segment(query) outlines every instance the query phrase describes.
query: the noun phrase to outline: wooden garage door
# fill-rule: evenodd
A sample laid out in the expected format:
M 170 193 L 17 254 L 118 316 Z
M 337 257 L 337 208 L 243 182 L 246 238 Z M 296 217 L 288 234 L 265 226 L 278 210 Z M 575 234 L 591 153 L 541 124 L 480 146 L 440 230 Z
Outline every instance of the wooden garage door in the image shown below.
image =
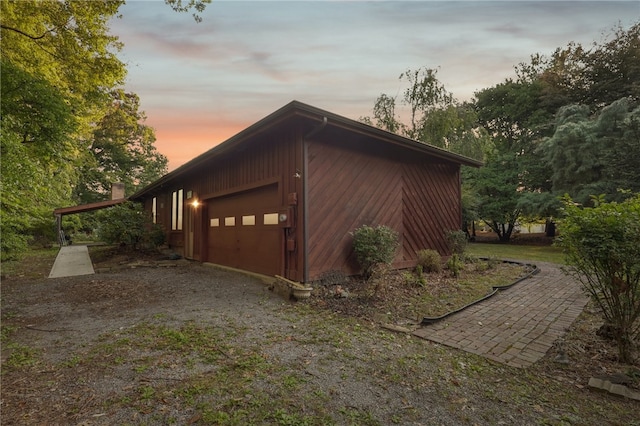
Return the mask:
M 208 202 L 209 227 L 208 236 L 208 261 L 218 264 L 269 275 L 281 274 L 281 260 L 283 231 L 277 223 L 279 207 L 278 186 L 274 184 L 256 189 L 213 199 Z

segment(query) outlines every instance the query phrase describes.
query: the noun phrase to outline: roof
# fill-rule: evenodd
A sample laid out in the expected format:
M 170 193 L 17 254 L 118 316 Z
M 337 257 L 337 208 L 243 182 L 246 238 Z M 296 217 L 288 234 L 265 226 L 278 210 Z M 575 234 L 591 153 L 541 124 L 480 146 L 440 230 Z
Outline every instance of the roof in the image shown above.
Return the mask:
M 422 142 L 404 137 L 355 120 L 350 119 L 310 105 L 294 100 L 237 134 L 174 170 L 132 195 L 129 199 L 137 199 L 190 171 L 209 160 L 236 148 L 262 132 L 266 131 L 283 122 L 296 118 L 306 118 L 318 124 L 323 123 L 356 133 L 364 134 L 368 136 L 388 143 L 428 154 L 433 157 L 462 165 L 481 167 L 483 163 L 465 156 Z
M 128 198 L 121 198 L 121 199 L 101 201 L 82 205 L 68 207 L 58 208 L 54 210 L 54 215 L 58 215 L 62 216 L 68 214 L 73 214 L 87 212 L 101 209 L 114 206 L 125 202 L 129 200 Z

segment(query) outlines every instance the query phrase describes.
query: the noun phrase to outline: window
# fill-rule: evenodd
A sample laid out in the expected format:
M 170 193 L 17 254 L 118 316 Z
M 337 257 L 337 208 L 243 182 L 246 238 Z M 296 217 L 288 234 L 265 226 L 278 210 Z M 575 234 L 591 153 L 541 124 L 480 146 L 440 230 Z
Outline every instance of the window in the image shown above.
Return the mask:
M 255 225 L 255 215 L 249 215 L 245 216 L 242 216 L 242 225 L 249 226 Z
M 220 222 L 219 218 L 214 218 L 210 219 L 210 226 L 213 227 L 218 227 L 220 226 Z
M 225 218 L 224 222 L 225 226 L 235 226 L 235 217 L 225 217 Z
M 153 197 L 152 200 L 152 223 L 155 224 L 157 223 L 157 197 Z
M 172 192 L 172 203 L 171 218 L 172 230 L 182 230 L 183 220 L 183 189 L 178 189 L 180 190 Z
M 277 213 L 265 213 L 264 216 L 263 221 L 264 225 L 276 225 L 279 223 L 278 220 L 279 214 Z

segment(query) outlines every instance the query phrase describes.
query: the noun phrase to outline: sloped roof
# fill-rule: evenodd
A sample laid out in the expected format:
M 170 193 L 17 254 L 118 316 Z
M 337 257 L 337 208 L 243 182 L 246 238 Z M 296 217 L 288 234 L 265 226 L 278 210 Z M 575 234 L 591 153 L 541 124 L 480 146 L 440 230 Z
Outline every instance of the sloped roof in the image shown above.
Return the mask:
M 361 134 L 395 145 L 424 153 L 436 158 L 458 164 L 476 167 L 482 166 L 482 162 L 446 150 L 429 144 L 404 137 L 330 112 L 298 101 L 294 100 L 237 134 L 162 177 L 134 194 L 129 198 L 135 200 L 192 170 L 205 162 L 222 154 L 237 148 L 254 136 L 271 129 L 278 125 L 295 118 L 306 118 L 317 125 L 323 123 L 348 131 Z
M 80 213 L 92 211 L 114 206 L 125 202 L 129 200 L 128 198 L 121 198 L 119 199 L 102 201 L 81 205 L 60 208 L 54 209 L 54 215 L 58 215 L 63 216 L 63 215 Z

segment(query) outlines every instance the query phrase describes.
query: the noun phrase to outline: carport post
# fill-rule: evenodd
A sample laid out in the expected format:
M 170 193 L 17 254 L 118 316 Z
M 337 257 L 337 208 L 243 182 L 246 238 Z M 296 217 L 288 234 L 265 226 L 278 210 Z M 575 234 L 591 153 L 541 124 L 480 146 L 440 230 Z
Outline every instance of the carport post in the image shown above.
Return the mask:
M 62 247 L 64 243 L 64 242 L 61 237 L 62 233 L 62 215 L 60 214 L 53 214 L 56 216 L 57 230 L 57 236 L 60 248 L 61 247 Z

